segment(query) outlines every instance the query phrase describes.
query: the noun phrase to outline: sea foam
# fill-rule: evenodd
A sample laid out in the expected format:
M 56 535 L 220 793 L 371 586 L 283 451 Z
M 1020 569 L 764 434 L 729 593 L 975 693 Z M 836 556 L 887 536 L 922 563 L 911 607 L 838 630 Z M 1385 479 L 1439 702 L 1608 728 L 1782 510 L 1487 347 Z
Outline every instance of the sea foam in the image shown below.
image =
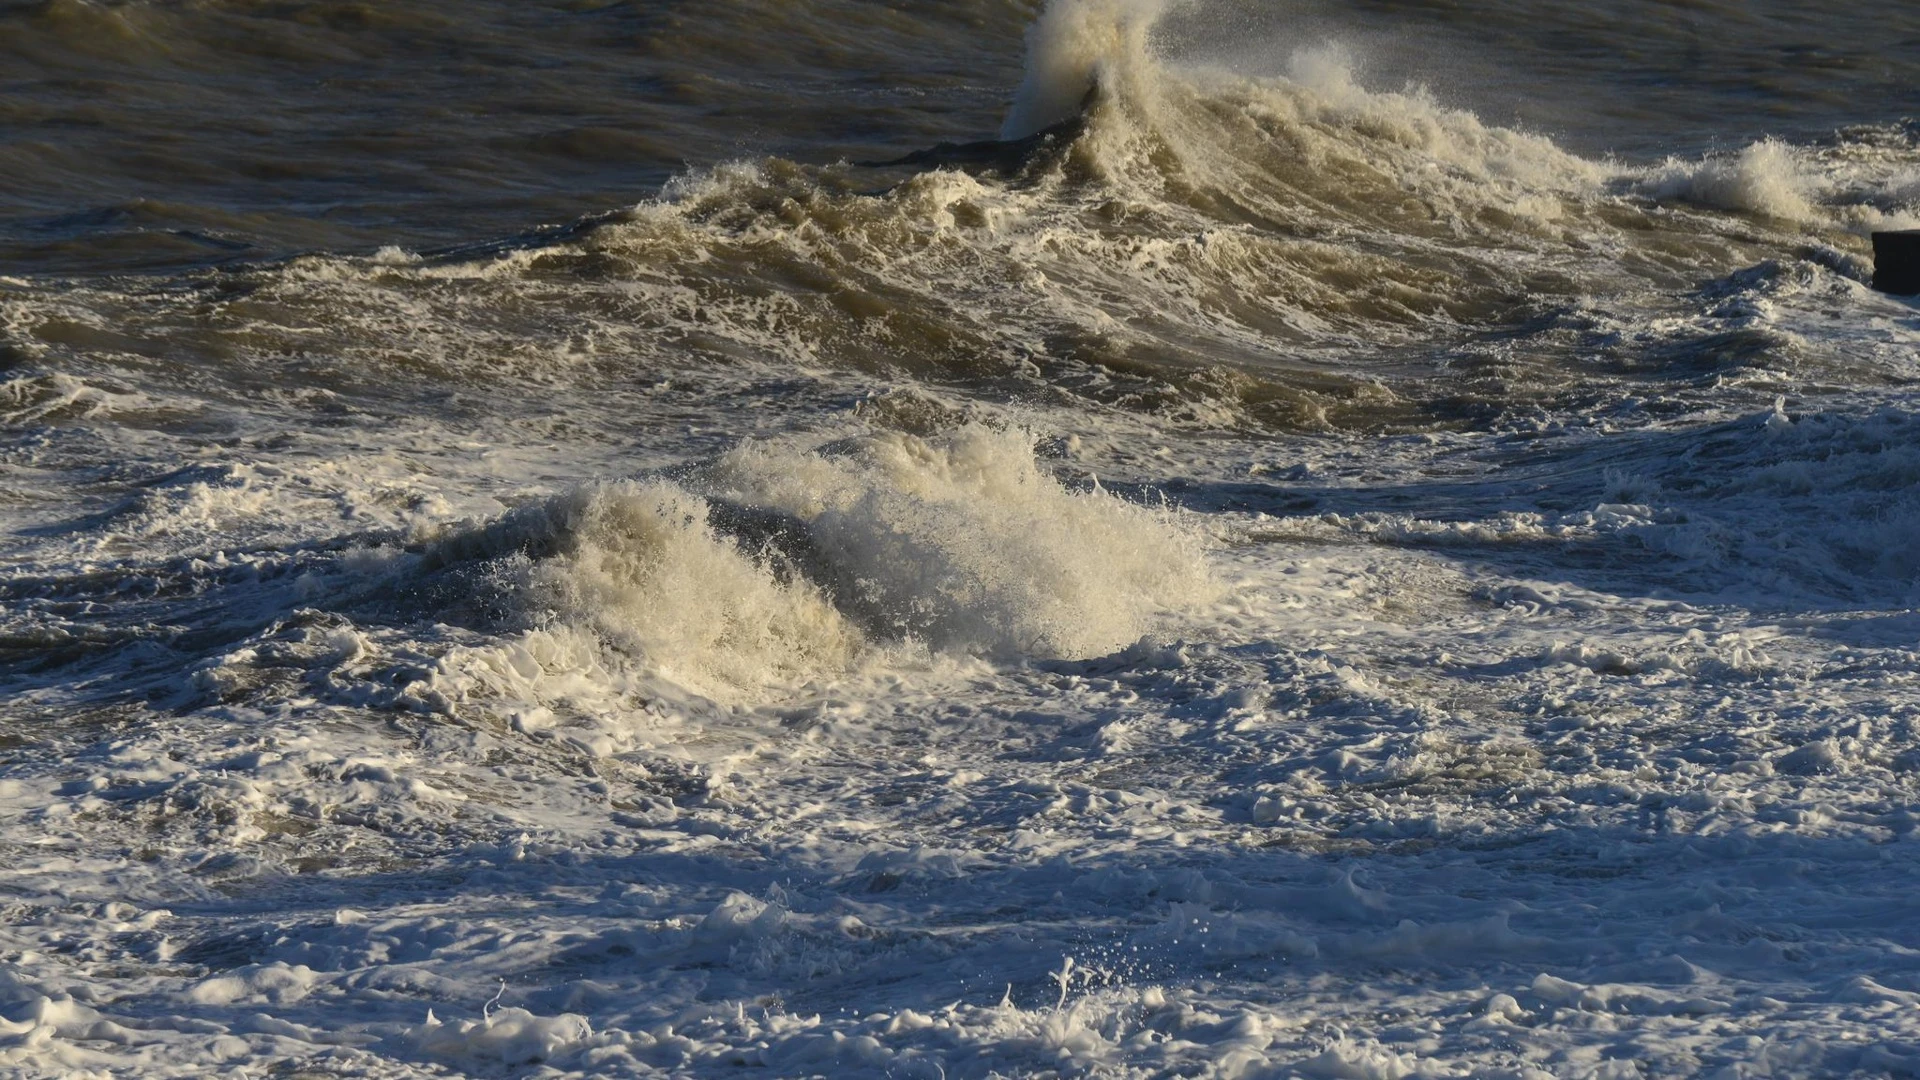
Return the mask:
M 827 444 L 750 443 L 676 479 L 625 480 L 588 485 L 439 541 L 429 554 L 428 567 L 489 559 L 519 621 L 542 642 L 562 641 L 568 669 L 590 666 L 576 655 L 583 631 L 610 651 L 612 667 L 632 663 L 695 692 L 725 697 L 799 683 L 847 668 L 868 651 L 910 645 L 945 652 L 1003 657 L 1089 657 L 1135 642 L 1162 615 L 1209 599 L 1213 589 L 1199 541 L 1169 512 L 1126 502 L 1096 487 L 1075 491 L 1038 466 L 1031 433 L 972 425 L 930 438 L 885 431 Z

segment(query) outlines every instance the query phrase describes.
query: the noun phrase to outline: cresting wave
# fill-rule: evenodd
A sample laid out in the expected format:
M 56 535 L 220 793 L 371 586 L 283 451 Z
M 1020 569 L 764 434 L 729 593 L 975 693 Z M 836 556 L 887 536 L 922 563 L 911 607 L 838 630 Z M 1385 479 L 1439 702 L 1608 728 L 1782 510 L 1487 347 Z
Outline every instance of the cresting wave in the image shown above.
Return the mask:
M 1336 42 L 1296 41 L 1275 57 L 1222 53 L 1163 40 L 1162 24 L 1206 20 L 1216 8 L 1199 0 L 1052 0 L 1027 35 L 1027 70 L 1001 133 L 1004 139 L 1027 137 L 1093 106 L 1096 133 L 1104 122 L 1109 177 L 1137 172 L 1121 164 L 1132 138 L 1147 139 L 1149 171 L 1191 174 L 1185 185 L 1226 201 L 1303 183 L 1312 168 L 1333 166 L 1335 183 L 1351 185 L 1357 179 L 1391 179 L 1407 196 L 1429 199 L 1444 190 L 1455 200 L 1442 220 L 1451 231 L 1476 222 L 1511 231 L 1514 221 L 1481 217 L 1490 206 L 1506 205 L 1516 219 L 1537 224 L 1590 216 L 1595 207 L 1579 205 L 1622 194 L 1750 213 L 1790 224 L 1854 230 L 1907 226 L 1920 220 L 1920 174 L 1911 155 L 1884 155 L 1889 146 L 1872 131 L 1856 132 L 1859 141 L 1808 151 L 1768 138 L 1737 152 L 1638 168 L 1585 159 L 1561 150 L 1547 137 L 1486 125 L 1471 113 L 1442 106 L 1421 86 L 1387 93 L 1360 85 L 1357 58 Z M 1323 204 L 1365 213 L 1362 196 L 1381 194 L 1368 184 L 1343 193 L 1329 184 Z M 1260 199 L 1241 209 L 1315 209 Z M 1287 218 L 1270 214 L 1267 224 L 1288 224 Z M 1264 178 L 1248 166 L 1266 166 Z
M 1204 16 L 1208 5 L 1127 0 L 1054 0 L 1028 33 L 1026 72 L 1001 133 L 1014 141 L 1059 132 L 1019 162 L 921 171 L 874 197 L 866 170 L 810 169 L 775 160 L 698 172 L 579 240 L 580 264 L 666 294 L 689 340 L 731 357 L 777 352 L 946 384 L 964 394 L 1003 397 L 1034 393 L 1198 426 L 1279 430 L 1453 426 L 1463 417 L 1567 406 L 1555 392 L 1584 377 L 1590 356 L 1613 339 L 1609 321 L 1681 326 L 1691 314 L 1685 290 L 1787 251 L 1857 279 L 1867 230 L 1920 224 L 1920 128 L 1857 129 L 1810 148 L 1766 140 L 1734 154 L 1636 167 L 1578 157 L 1542 135 L 1488 124 L 1413 85 L 1395 92 L 1364 86 L 1355 59 L 1336 45 L 1303 43 L 1262 61 L 1213 54 L 1182 39 L 1177 23 Z M 1499 385 L 1482 389 L 1434 357 L 1499 351 Z M 1684 337 L 1653 346 L 1671 354 L 1711 347 Z M 569 257 L 554 250 L 528 258 L 557 268 Z M 1495 344 L 1521 334 L 1524 350 Z
M 505 622 L 575 650 L 584 640 L 606 646 L 597 666 L 632 667 L 698 693 L 732 699 L 846 673 L 863 654 L 924 650 L 1004 658 L 1081 658 L 1105 654 L 1139 639 L 1160 617 L 1204 605 L 1215 591 L 1196 535 L 1169 513 L 1127 503 L 1098 489 L 1071 491 L 1036 463 L 1031 433 L 971 425 L 931 438 L 884 432 L 814 447 L 795 441 L 745 444 L 705 467 L 665 478 L 593 484 L 434 541 L 425 559 L 428 572 L 459 571 L 461 588 L 480 586 L 500 597 Z

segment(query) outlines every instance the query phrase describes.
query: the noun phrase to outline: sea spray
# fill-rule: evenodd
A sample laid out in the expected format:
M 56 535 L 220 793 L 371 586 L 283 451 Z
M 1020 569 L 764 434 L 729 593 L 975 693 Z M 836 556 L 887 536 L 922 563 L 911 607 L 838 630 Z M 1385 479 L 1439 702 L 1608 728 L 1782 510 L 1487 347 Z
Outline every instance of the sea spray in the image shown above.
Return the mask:
M 788 511 L 804 521 L 834 566 L 848 607 L 879 633 L 923 641 L 937 649 L 971 651 L 1006 657 L 1086 657 L 1114 650 L 1142 636 L 1162 612 L 1188 609 L 1210 598 L 1213 588 L 1197 539 L 1169 513 L 1125 502 L 1099 489 L 1072 491 L 1037 464 L 1031 432 L 972 424 L 930 439 L 886 431 L 838 446 L 833 454 L 794 455 L 789 448 L 752 443 L 719 461 L 707 482 L 726 497 Z
M 530 563 L 525 572 L 529 610 L 589 628 L 618 653 L 645 662 L 659 674 L 696 690 L 790 684 L 818 672 L 844 666 L 858 646 L 858 635 L 808 582 L 777 579 L 764 563 L 715 531 L 705 501 L 668 482 L 626 482 L 587 486 L 548 504 L 544 512 L 569 539 L 560 555 Z
M 1734 155 L 1712 156 L 1698 162 L 1670 162 L 1647 178 L 1650 192 L 1657 198 L 1683 201 L 1715 209 L 1750 212 L 1795 223 L 1816 223 L 1822 216 L 1815 206 L 1825 186 L 1800 151 L 1777 140 L 1769 139 L 1753 143 Z
M 1003 139 L 1021 139 L 1073 117 L 1094 88 L 1146 61 L 1150 47 L 1149 37 L 1155 24 L 1181 0 L 1051 0 L 1042 15 L 1028 30 L 1026 70 L 1000 134 Z

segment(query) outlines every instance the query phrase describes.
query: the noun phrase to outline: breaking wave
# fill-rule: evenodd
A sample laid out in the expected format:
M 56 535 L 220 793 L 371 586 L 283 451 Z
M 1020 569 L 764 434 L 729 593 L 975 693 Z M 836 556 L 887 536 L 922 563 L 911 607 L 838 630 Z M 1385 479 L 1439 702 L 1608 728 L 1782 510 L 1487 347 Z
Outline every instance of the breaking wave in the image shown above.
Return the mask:
M 1030 433 L 971 425 L 934 438 L 887 432 L 816 446 L 753 442 L 680 477 L 593 484 L 437 540 L 428 553 L 429 570 L 484 563 L 485 585 L 505 600 L 505 617 L 543 635 L 586 633 L 620 659 L 695 692 L 722 696 L 801 683 L 846 670 L 865 653 L 907 647 L 1002 658 L 1080 658 L 1105 654 L 1137 640 L 1163 618 L 1211 599 L 1213 587 L 1198 540 L 1169 512 L 1128 503 L 1099 489 L 1072 490 L 1038 466 Z

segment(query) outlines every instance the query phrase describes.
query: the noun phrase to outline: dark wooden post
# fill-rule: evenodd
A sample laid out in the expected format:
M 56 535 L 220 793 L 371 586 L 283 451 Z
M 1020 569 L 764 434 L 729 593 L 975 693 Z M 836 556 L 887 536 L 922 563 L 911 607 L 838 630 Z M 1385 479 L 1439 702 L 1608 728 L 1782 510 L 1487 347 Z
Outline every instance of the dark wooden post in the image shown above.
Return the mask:
M 1920 230 L 1875 232 L 1872 237 L 1875 256 L 1875 269 L 1873 286 L 1876 290 L 1897 295 L 1920 295 Z

